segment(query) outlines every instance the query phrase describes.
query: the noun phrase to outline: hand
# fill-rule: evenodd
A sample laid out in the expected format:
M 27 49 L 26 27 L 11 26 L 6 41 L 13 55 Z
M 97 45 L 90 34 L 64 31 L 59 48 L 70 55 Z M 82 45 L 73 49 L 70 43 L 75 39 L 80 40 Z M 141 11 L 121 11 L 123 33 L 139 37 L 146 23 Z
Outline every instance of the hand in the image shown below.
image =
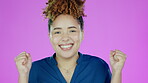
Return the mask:
M 125 54 L 119 50 L 113 50 L 115 51 L 111 51 L 110 54 L 110 62 L 112 69 L 113 72 L 121 72 L 124 66 L 124 65 L 126 58 L 126 54 Z
M 29 53 L 23 52 L 21 53 L 16 57 L 15 58 L 16 65 L 19 73 L 21 75 L 26 75 L 24 76 L 29 75 L 29 73 L 32 63 L 31 57 Z

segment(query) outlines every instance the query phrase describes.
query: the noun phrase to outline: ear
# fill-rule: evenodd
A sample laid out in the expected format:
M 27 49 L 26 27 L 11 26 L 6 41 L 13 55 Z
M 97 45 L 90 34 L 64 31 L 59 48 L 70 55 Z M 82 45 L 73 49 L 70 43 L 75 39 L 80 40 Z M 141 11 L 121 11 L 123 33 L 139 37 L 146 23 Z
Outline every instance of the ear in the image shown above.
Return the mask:
M 51 41 L 51 33 L 48 33 L 48 37 Z
M 50 33 L 48 31 L 48 36 L 50 39 Z
M 50 41 L 51 45 L 52 43 L 52 37 L 51 39 L 52 35 L 51 33 L 48 33 L 48 37 Z
M 84 31 L 82 31 L 82 41 L 84 38 Z
M 84 40 L 84 31 L 81 31 L 82 37 L 81 41 Z

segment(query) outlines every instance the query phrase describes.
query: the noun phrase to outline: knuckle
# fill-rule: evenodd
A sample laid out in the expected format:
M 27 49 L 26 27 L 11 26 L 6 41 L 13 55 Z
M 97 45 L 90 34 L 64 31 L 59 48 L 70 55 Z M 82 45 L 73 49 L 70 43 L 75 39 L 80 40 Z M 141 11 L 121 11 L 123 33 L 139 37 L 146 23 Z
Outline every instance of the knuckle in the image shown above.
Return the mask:
M 26 54 L 25 50 L 24 52 L 22 52 L 18 55 L 25 55 Z

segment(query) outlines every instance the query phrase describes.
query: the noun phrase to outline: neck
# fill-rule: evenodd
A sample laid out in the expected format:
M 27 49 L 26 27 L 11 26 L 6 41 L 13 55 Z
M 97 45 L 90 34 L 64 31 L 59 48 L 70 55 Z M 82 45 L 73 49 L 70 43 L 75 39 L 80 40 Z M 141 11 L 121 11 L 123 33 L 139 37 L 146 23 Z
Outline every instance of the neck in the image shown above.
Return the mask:
M 71 67 L 76 65 L 77 63 L 76 62 L 79 57 L 78 53 L 75 54 L 75 55 L 69 58 L 63 58 L 59 56 L 56 56 L 56 59 L 58 63 L 58 67 L 64 68 L 67 69 L 71 68 Z

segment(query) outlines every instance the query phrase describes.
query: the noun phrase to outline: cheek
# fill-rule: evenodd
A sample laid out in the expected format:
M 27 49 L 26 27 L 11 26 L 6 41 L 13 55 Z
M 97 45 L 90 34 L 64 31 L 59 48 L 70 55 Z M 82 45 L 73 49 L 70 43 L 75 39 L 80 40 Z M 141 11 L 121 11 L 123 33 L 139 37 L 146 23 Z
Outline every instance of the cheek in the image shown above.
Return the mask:
M 51 43 L 55 45 L 58 44 L 59 40 L 60 42 L 61 37 L 53 36 L 51 40 L 53 42 Z
M 72 36 L 73 40 L 77 43 L 79 43 L 81 41 L 81 37 L 80 34 L 76 34 Z

